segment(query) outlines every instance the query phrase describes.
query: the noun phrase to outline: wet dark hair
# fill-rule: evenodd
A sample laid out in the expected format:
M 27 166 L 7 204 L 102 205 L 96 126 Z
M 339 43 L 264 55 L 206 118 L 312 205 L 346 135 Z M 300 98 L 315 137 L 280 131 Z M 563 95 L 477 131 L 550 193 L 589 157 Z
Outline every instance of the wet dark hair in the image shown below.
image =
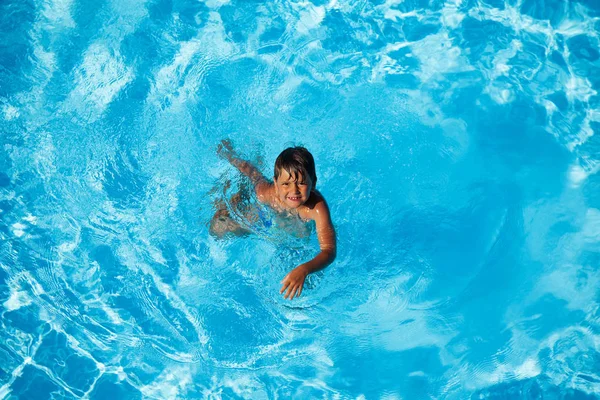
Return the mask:
M 288 148 L 282 151 L 276 160 L 274 170 L 274 178 L 277 180 L 282 170 L 286 170 L 294 180 L 298 180 L 298 173 L 305 177 L 308 176 L 311 178 L 313 186 L 315 188 L 317 180 L 315 169 L 315 163 L 312 154 L 304 147 L 297 146 Z

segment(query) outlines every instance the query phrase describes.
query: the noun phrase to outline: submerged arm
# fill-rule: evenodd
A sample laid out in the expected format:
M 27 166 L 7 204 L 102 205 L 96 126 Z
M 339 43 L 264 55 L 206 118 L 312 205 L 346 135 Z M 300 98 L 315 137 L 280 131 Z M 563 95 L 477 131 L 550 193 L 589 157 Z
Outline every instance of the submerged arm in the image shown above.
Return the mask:
M 336 256 L 337 248 L 335 231 L 330 216 L 329 210 L 326 203 L 323 201 L 317 204 L 314 211 L 315 215 L 316 228 L 320 249 L 319 254 L 311 260 L 297 267 L 288 274 L 282 281 L 282 286 L 280 293 L 287 291 L 283 297 L 292 299 L 301 295 L 306 276 L 311 273 L 325 268 L 333 262 Z
M 248 177 L 255 186 L 262 181 L 266 181 L 266 179 L 258 169 L 253 165 L 249 162 L 240 158 L 235 151 L 232 146 L 231 142 L 228 140 L 222 140 L 217 149 L 217 153 L 221 156 L 226 159 L 243 174 Z

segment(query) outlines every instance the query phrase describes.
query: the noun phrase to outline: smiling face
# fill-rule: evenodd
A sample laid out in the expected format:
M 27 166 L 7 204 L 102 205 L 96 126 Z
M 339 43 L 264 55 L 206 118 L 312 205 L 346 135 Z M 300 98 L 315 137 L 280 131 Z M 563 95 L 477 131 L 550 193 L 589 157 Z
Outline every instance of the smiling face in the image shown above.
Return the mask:
M 288 209 L 296 209 L 308 201 L 311 192 L 313 188 L 313 184 L 309 176 L 304 176 L 300 173 L 294 176 L 284 169 L 279 173 L 279 177 L 275 179 L 275 188 L 278 199 L 283 206 Z

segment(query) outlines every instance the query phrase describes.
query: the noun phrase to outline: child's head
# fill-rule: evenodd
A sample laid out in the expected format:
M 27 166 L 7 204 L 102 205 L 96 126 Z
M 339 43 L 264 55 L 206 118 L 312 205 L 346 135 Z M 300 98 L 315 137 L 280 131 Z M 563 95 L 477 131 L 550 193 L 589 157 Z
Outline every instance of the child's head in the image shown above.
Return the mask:
M 312 155 L 305 147 L 293 147 L 285 149 L 276 160 L 274 170 L 274 178 L 276 190 L 283 204 L 291 208 L 296 208 L 303 204 L 307 201 L 311 191 L 315 187 L 317 180 L 315 169 L 315 163 Z
M 288 148 L 281 152 L 276 160 L 274 170 L 274 177 L 276 181 L 283 171 L 287 171 L 290 176 L 297 181 L 299 173 L 303 178 L 310 177 L 313 187 L 316 185 L 317 179 L 315 169 L 315 163 L 312 154 L 304 147 L 297 146 Z

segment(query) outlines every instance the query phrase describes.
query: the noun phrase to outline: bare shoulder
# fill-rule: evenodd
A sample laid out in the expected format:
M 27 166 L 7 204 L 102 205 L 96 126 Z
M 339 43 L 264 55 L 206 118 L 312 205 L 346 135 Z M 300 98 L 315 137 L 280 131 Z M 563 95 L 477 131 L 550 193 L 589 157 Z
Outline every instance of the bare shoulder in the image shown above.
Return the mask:
M 255 186 L 255 190 L 257 197 L 258 201 L 262 203 L 272 203 L 275 193 L 274 184 L 265 179 L 261 179 Z
M 301 211 L 301 216 L 303 219 L 327 222 L 331 221 L 330 220 L 330 214 L 328 205 L 324 197 L 319 192 L 315 190 L 311 195 L 309 199 Z

